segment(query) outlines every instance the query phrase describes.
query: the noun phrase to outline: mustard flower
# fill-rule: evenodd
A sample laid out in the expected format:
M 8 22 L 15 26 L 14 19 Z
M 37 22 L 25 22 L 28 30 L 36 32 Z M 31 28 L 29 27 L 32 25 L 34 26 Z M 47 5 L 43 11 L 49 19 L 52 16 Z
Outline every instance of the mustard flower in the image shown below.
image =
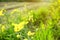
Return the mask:
M 5 26 L 3 25 L 1 29 L 2 32 L 6 31 L 5 30 Z
M 34 35 L 36 33 L 29 31 L 28 31 L 27 35 L 30 36 Z
M 21 12 L 17 9 L 13 9 L 15 10 L 12 10 L 11 14 L 14 14 L 16 12 Z
M 4 9 L 3 9 L 1 10 L 0 11 L 0 16 L 3 16 L 4 15 L 3 12 Z
M 20 35 L 18 34 L 15 36 L 18 38 L 20 38 Z
M 18 24 L 13 24 L 14 26 L 14 31 L 17 32 L 23 29 L 25 24 L 29 23 L 24 21 L 22 22 L 21 22 Z

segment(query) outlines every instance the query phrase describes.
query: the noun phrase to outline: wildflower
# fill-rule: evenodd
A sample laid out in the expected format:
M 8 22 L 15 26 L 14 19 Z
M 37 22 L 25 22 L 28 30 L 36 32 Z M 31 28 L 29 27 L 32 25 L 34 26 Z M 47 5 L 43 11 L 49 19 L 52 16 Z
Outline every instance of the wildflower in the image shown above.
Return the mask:
M 13 9 L 15 10 L 12 10 L 11 14 L 14 14 L 16 12 L 21 12 L 17 9 Z
M 20 38 L 20 37 L 19 33 L 16 37 L 19 38 Z
M 24 40 L 28 40 L 26 37 Z
M 12 24 L 16 27 L 14 27 L 14 31 L 17 32 L 23 29 L 25 24 L 29 23 L 24 21 L 18 24 Z
M 0 10 L 0 16 L 1 16 L 5 15 L 3 14 L 3 10 L 4 9 Z
M 27 35 L 30 36 L 34 35 L 36 33 L 29 31 L 28 31 Z
M 1 29 L 2 32 L 6 31 L 5 30 L 5 26 L 3 25 Z
M 18 27 L 14 27 L 14 31 L 17 32 L 21 30 L 22 28 L 21 29 L 17 26 Z

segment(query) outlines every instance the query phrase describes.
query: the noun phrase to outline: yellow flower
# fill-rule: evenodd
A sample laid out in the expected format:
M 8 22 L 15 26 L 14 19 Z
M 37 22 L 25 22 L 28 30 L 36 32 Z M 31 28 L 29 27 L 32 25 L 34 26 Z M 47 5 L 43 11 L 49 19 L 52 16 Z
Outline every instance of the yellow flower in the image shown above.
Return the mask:
M 18 24 L 13 24 L 14 26 L 14 31 L 17 32 L 23 29 L 25 24 L 29 23 L 24 21 L 22 22 L 21 22 Z
M 19 33 L 18 35 L 16 35 L 17 38 L 21 38 L 20 37 Z
M 12 10 L 11 14 L 14 14 L 14 12 L 21 12 L 17 9 L 13 9 L 15 10 Z
M 26 37 L 24 40 L 28 40 Z
M 0 11 L 0 16 L 3 16 L 4 15 L 3 12 L 4 9 L 3 9 L 1 10 Z
M 17 25 L 15 28 L 14 26 L 14 31 L 17 32 L 21 30 Z
M 5 26 L 3 25 L 1 29 L 2 32 L 6 31 L 5 30 Z
M 30 36 L 34 35 L 36 33 L 29 31 L 28 31 L 27 35 Z

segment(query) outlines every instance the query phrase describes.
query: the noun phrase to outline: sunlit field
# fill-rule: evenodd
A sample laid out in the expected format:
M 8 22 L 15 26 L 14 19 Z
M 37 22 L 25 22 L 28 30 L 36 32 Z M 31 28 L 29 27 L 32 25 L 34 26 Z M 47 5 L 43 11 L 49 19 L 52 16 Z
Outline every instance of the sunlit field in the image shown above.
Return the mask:
M 26 8 L 28 7 L 25 7 L 24 11 L 22 11 L 18 9 L 13 9 L 13 10 L 8 12 L 8 10 L 4 9 L 4 8 L 0 10 L 0 40 L 60 40 L 60 0 L 58 0 L 52 3 L 51 4 L 49 7 L 39 7 L 39 8 L 35 10 L 30 9 L 30 10 Z

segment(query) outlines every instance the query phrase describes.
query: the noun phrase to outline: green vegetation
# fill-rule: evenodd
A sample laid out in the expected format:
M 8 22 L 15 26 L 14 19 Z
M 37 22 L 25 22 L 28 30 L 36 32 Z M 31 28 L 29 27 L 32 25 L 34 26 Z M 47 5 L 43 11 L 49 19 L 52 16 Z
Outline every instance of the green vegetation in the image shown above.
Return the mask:
M 16 9 L 15 9 L 11 12 L 10 13 L 5 10 L 4 9 L 0 10 L 0 40 L 60 40 L 60 2 L 58 1 L 53 3 L 51 4 L 53 5 L 49 5 L 51 6 L 47 8 L 45 7 L 39 8 L 36 10 L 32 10 L 26 9 L 23 11 Z

